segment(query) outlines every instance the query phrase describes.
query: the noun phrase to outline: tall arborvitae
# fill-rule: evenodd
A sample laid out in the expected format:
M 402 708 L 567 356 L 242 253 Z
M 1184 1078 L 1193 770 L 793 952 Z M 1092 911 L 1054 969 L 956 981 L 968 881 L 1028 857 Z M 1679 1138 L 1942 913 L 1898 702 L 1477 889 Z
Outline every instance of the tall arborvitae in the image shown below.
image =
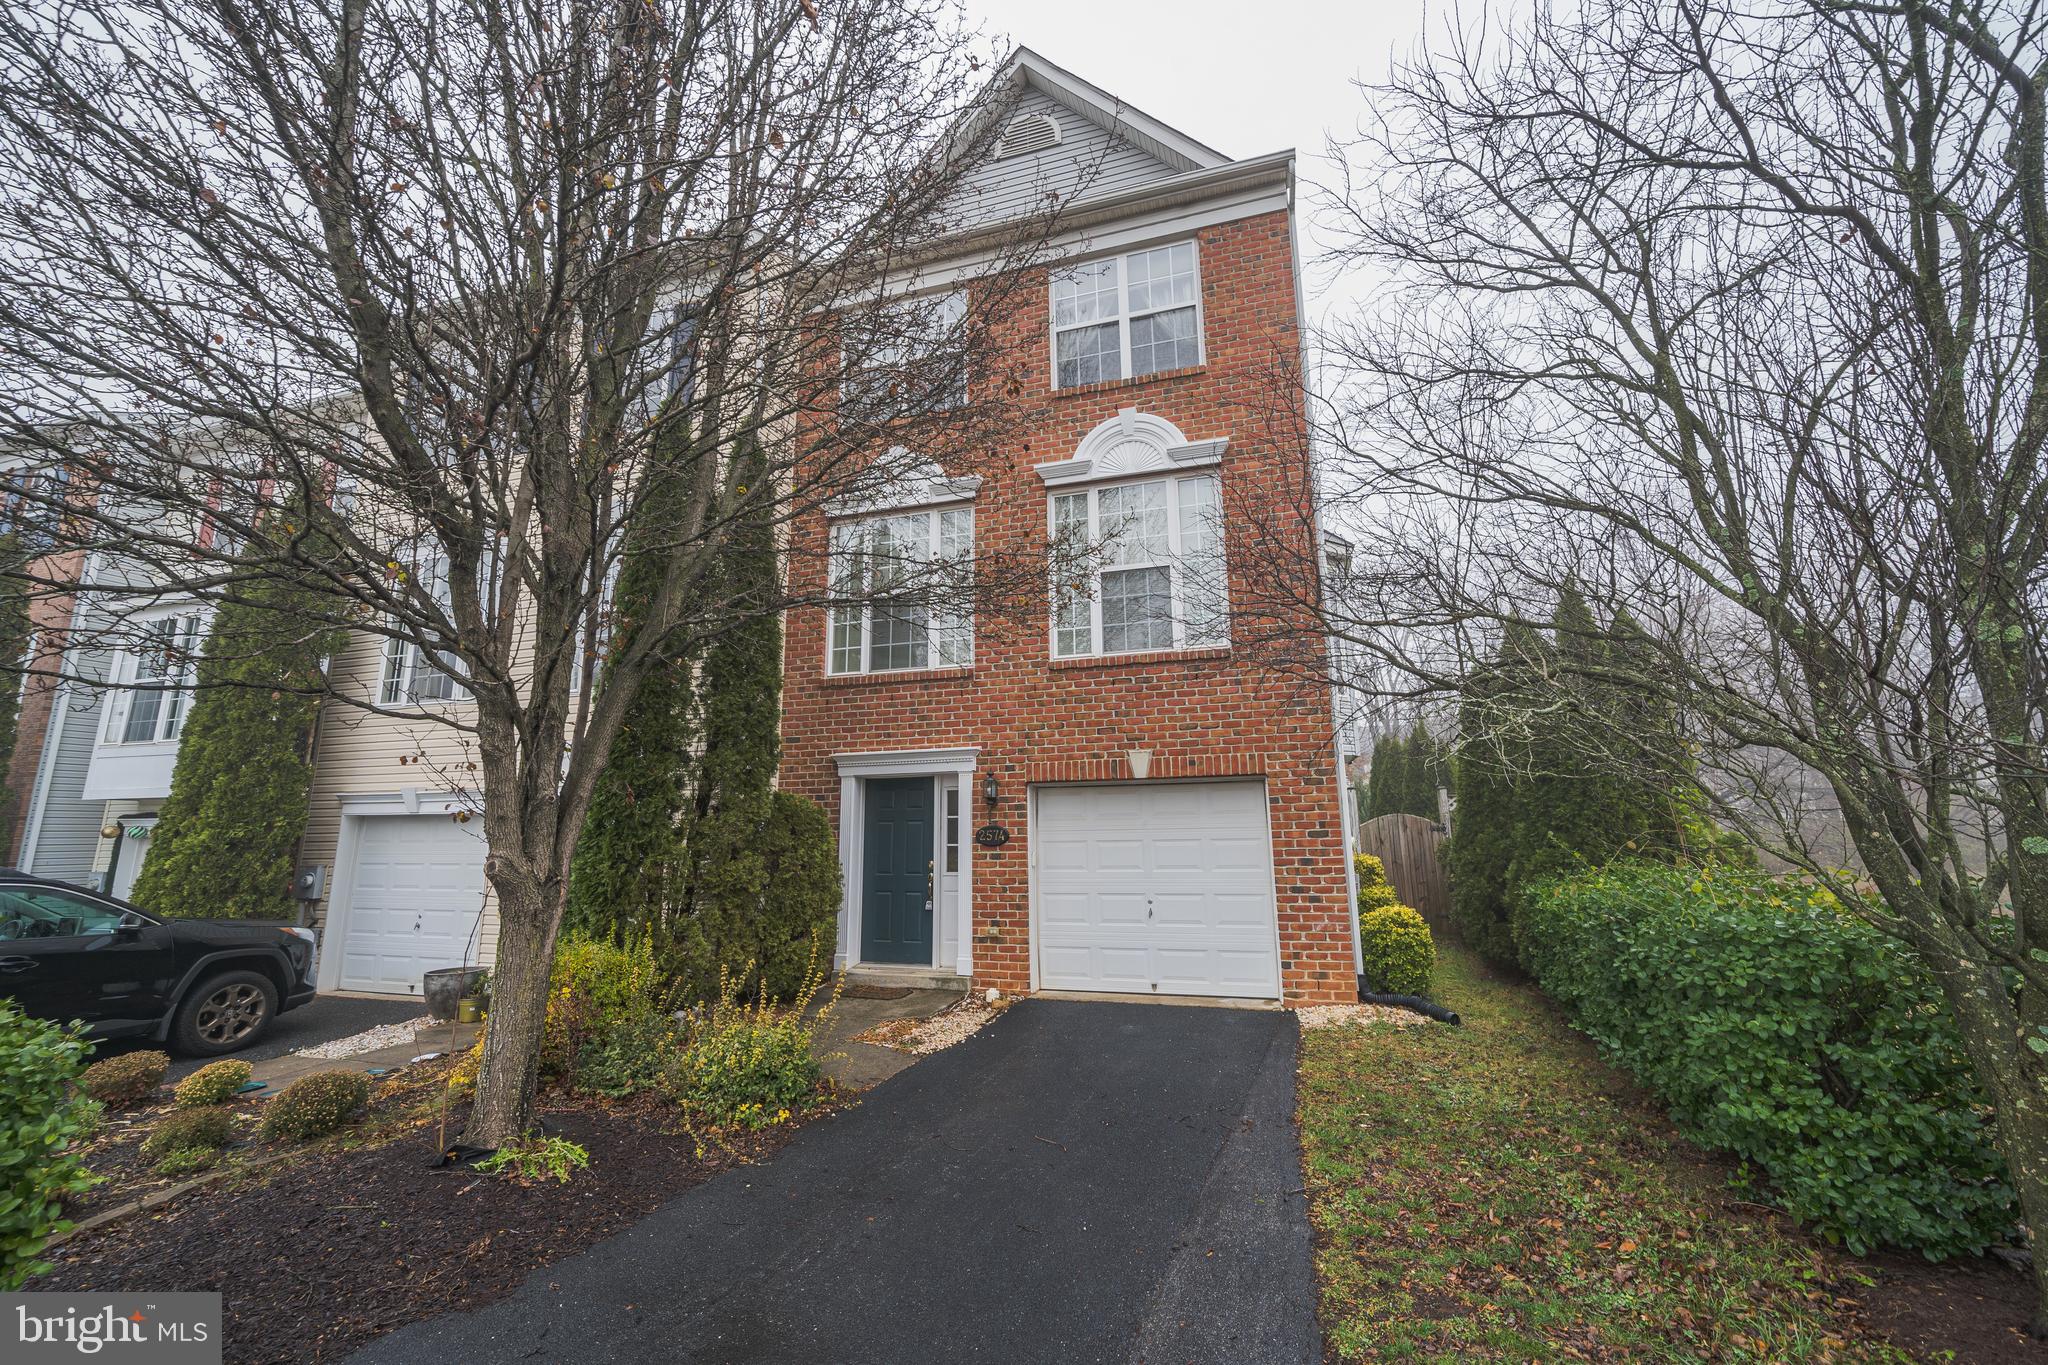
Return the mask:
M 308 624 L 335 612 L 337 602 L 318 583 L 265 575 L 253 578 L 214 613 L 197 665 L 193 700 L 183 723 L 171 785 L 130 898 L 166 916 L 291 919 L 298 908 L 293 896 L 294 856 L 308 817 L 312 766 L 310 751 L 324 661 L 344 645 L 345 633 Z M 259 530 L 259 537 L 300 534 L 280 519 Z
M 1375 737 L 1371 754 L 1363 815 L 1366 820 L 1393 812 L 1393 795 L 1398 791 L 1400 767 L 1400 743 L 1397 736 L 1384 733 Z
M 1647 850 L 1652 795 L 1629 774 L 1623 761 L 1627 742 L 1615 733 L 1620 692 L 1604 676 L 1612 644 L 1575 586 L 1565 588 L 1553 617 L 1552 646 L 1558 665 L 1545 705 L 1532 720 L 1530 762 L 1510 883 L 1516 888 L 1543 876 L 1603 862 L 1622 853 Z
M 1471 674 L 1462 690 L 1459 715 L 1460 740 L 1453 763 L 1458 800 L 1451 835 L 1442 852 L 1449 878 L 1452 917 L 1467 945 L 1494 962 L 1512 964 L 1515 956 L 1509 921 L 1511 883 L 1508 877 L 1521 834 L 1529 755 L 1529 725 L 1536 691 L 1533 680 L 1546 649 L 1539 636 L 1523 627 L 1510 627 L 1495 660 Z
M 668 901 L 683 888 L 681 827 L 690 792 L 695 733 L 693 660 L 684 651 L 663 649 L 628 708 L 608 761 L 598 777 L 572 862 L 564 928 L 619 941 L 660 928 Z M 689 492 L 688 465 L 694 456 L 687 424 L 669 417 L 661 439 L 654 445 L 644 514 L 636 518 L 625 547 L 610 610 L 610 640 L 617 649 L 631 643 L 663 583 L 673 535 Z M 585 675 L 595 671 L 597 687 L 603 687 L 602 658 L 586 661 Z
M 1411 813 L 1437 821 L 1441 813 L 1438 793 L 1442 763 L 1438 745 L 1429 732 L 1425 723 L 1418 718 L 1404 744 L 1406 752 L 1407 799 L 1405 808 Z
M 10 665 L 25 658 L 32 636 L 28 584 L 21 576 L 27 555 L 18 533 L 0 533 L 0 660 Z M 14 672 L 0 673 L 0 779 L 7 774 L 18 738 L 22 678 Z M 12 847 L 15 819 L 26 795 L 0 785 L 0 854 Z
M 782 641 L 775 528 L 767 514 L 742 513 L 723 546 L 719 578 L 725 612 L 732 620 L 707 649 L 702 672 L 702 746 L 686 811 L 687 887 L 673 900 L 658 951 L 688 996 L 706 996 L 716 989 L 719 969 L 751 970 L 769 995 L 787 996 L 797 988 L 809 962 L 829 968 L 841 885 L 829 822 L 814 801 L 773 790 L 779 760 Z M 736 475 L 742 487 L 768 476 L 764 458 L 749 448 Z

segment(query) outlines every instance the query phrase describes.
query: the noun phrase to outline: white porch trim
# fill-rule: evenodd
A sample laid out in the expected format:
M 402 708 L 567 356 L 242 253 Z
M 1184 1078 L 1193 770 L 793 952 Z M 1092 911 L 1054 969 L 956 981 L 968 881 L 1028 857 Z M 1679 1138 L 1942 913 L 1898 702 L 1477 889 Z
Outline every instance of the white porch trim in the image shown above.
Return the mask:
M 930 776 L 934 779 L 934 862 L 943 862 L 945 827 L 943 804 L 936 779 L 956 776 L 960 786 L 960 866 L 958 871 L 954 962 L 948 964 L 937 960 L 940 937 L 934 924 L 932 967 L 962 976 L 972 976 L 973 843 L 970 818 L 979 748 L 961 748 L 836 754 L 833 759 L 840 777 L 839 839 L 843 884 L 836 969 L 860 965 L 862 860 L 864 837 L 864 781 L 869 778 Z

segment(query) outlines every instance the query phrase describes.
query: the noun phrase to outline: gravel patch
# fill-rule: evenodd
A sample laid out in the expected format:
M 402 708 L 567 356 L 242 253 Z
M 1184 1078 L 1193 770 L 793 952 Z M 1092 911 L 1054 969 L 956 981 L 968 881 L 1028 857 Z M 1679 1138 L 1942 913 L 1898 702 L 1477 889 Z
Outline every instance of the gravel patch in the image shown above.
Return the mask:
M 1408 1010 L 1387 1006 L 1360 1003 L 1303 1007 L 1297 1011 L 1300 1027 L 1304 1030 L 1326 1029 L 1346 1026 L 1385 1023 L 1400 1027 L 1420 1026 L 1431 1022 L 1427 1017 Z
M 1006 1004 L 991 1005 L 971 996 L 926 1019 L 905 1019 L 884 1021 L 856 1036 L 852 1041 L 876 1044 L 922 1056 L 945 1049 L 972 1035 L 1006 1008 Z
M 377 1026 L 353 1035 L 297 1050 L 294 1055 L 325 1060 L 344 1058 L 387 1047 L 413 1043 L 417 1033 L 431 1026 L 434 1022 L 431 1016 L 423 1016 L 418 1019 Z

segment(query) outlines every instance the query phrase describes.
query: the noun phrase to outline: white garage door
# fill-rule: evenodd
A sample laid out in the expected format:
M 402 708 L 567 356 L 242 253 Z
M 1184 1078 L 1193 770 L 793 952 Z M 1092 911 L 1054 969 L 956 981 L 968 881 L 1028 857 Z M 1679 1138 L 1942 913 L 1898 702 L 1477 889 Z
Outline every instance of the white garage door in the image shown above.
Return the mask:
M 1039 918 L 1040 985 L 1047 989 L 1272 998 L 1279 996 L 1278 956 L 1264 785 L 1256 781 L 1044 788 L 1037 793 L 1036 912 Z
M 419 995 L 422 975 L 428 970 L 464 965 L 466 950 L 474 963 L 477 949 L 470 939 L 481 905 L 486 847 L 479 821 L 457 824 L 445 815 L 361 817 L 345 923 L 340 985 L 345 990 Z

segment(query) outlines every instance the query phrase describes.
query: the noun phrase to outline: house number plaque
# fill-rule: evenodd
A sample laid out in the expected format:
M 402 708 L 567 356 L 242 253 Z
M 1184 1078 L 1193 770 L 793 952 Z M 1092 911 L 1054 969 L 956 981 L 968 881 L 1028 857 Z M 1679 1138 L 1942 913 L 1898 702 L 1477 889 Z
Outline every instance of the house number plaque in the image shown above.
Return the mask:
M 1002 825 L 992 823 L 975 830 L 974 840 L 977 845 L 989 848 L 999 848 L 1010 840 L 1010 831 Z

